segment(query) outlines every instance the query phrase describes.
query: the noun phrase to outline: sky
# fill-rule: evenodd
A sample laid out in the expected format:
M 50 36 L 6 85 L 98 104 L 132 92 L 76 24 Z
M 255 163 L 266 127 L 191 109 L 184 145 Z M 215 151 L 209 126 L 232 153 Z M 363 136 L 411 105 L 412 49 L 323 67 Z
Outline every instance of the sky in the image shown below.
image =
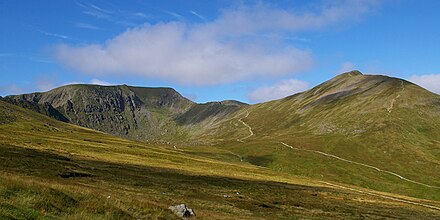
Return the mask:
M 440 1 L 434 0 L 395 0 L 281 0 L 274 1 L 206 0 L 62 0 L 0 0 L 0 96 L 49 90 L 62 85 L 77 83 L 87 83 L 105 85 L 128 85 L 154 87 L 172 87 L 186 97 L 198 103 L 233 99 L 249 103 L 256 103 L 280 98 L 306 90 L 341 73 L 355 69 L 367 74 L 379 74 L 402 78 L 418 84 L 433 92 L 440 94 L 440 15 Z

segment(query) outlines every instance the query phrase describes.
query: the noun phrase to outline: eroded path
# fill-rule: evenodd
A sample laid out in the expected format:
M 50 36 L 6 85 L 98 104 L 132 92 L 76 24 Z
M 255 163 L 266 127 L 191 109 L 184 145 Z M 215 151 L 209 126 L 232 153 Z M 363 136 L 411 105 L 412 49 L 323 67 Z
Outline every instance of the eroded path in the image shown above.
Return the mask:
M 406 178 L 396 173 L 389 171 L 373 166 L 354 161 L 349 160 L 330 154 L 319 151 L 306 149 L 297 148 L 287 144 L 283 142 L 281 142 L 281 144 L 292 149 L 297 150 L 305 151 L 323 155 L 329 157 L 339 160 L 349 163 L 355 164 L 376 170 L 376 171 L 386 173 L 397 177 L 402 180 L 416 184 L 431 188 L 435 188 L 440 189 L 440 187 L 436 186 L 434 186 L 419 182 Z
M 322 181 L 324 184 L 337 188 L 339 188 L 347 190 L 352 191 L 363 194 L 375 196 L 395 201 L 413 205 L 416 205 L 432 209 L 440 211 L 440 207 L 435 206 L 427 204 L 417 202 L 403 199 L 398 198 L 390 196 L 382 195 L 383 194 L 374 193 L 357 189 L 339 185 Z
M 249 133 L 250 134 L 245 137 L 237 139 L 238 142 L 245 142 L 242 140 L 244 140 L 254 135 L 253 131 L 252 130 L 251 126 L 250 126 L 241 119 L 243 119 L 248 117 L 249 116 L 249 112 L 250 111 L 246 110 L 246 115 L 238 120 L 240 122 L 245 126 L 248 128 Z
M 401 94 L 404 90 L 404 84 L 402 80 L 401 82 L 401 90 L 397 96 L 391 100 L 390 106 L 387 109 L 388 112 L 391 113 L 393 109 L 394 105 L 394 103 L 395 103 L 397 99 L 399 99 L 401 95 L 400 92 Z

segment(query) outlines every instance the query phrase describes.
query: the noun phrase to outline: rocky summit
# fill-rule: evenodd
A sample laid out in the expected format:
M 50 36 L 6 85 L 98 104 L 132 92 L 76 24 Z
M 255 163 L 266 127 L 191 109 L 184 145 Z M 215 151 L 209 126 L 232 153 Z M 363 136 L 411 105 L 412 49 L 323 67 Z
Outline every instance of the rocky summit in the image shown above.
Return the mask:
M 200 123 L 210 120 L 207 124 L 211 124 L 218 119 L 236 111 L 245 104 L 235 101 L 212 102 L 205 104 L 197 104 L 184 97 L 172 88 L 156 88 L 134 87 L 125 85 L 117 86 L 82 85 L 67 85 L 47 92 L 8 96 L 4 100 L 20 106 L 49 116 L 59 120 L 116 135 L 144 141 L 153 140 L 172 140 L 187 136 L 190 131 L 181 125 Z

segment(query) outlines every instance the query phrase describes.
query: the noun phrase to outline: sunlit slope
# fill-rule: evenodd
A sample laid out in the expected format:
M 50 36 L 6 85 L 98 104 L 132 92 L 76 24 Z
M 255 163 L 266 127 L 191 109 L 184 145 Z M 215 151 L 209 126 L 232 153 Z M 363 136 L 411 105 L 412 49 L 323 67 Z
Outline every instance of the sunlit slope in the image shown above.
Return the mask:
M 170 205 L 185 203 L 195 210 L 199 219 L 229 219 L 233 218 L 248 219 L 279 219 L 297 217 L 322 219 L 331 218 L 382 218 L 386 217 L 434 219 L 438 217 L 440 204 L 432 201 L 420 200 L 393 195 L 385 195 L 363 189 L 358 189 L 286 175 L 243 162 L 224 162 L 199 156 L 170 146 L 152 146 L 111 136 L 106 134 L 60 122 L 39 114 L 0 101 L 0 218 L 23 218 L 114 219 L 146 219 L 155 218 L 172 219 L 176 217 L 166 208 Z M 235 156 L 222 149 L 217 149 L 216 154 L 232 161 Z
M 440 167 L 440 97 L 416 85 L 400 79 L 374 75 L 363 75 L 359 72 L 353 71 L 338 76 L 308 91 L 278 100 L 250 106 L 237 113 L 234 117 L 215 129 L 211 130 L 211 134 L 218 137 L 218 146 L 230 150 L 255 164 L 290 173 L 328 180 L 338 181 L 370 188 L 427 198 L 440 199 L 440 173 L 436 172 Z M 240 119 L 252 128 L 254 134 L 241 142 L 236 140 L 250 135 L 248 127 L 243 124 Z

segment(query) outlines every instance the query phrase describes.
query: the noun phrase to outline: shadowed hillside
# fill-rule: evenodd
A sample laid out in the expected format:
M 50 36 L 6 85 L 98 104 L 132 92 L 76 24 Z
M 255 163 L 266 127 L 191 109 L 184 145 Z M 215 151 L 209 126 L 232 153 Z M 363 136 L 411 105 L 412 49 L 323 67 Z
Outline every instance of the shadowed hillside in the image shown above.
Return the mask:
M 204 122 L 204 126 L 209 126 L 213 122 L 235 112 L 242 103 L 230 101 L 201 104 L 197 104 L 187 99 L 171 88 L 150 88 L 126 86 L 68 85 L 47 92 L 26 94 L 6 97 L 5 101 L 15 104 L 60 120 L 119 136 L 145 141 L 152 140 L 173 140 L 178 141 L 184 139 L 189 131 L 178 124 L 191 124 Z

